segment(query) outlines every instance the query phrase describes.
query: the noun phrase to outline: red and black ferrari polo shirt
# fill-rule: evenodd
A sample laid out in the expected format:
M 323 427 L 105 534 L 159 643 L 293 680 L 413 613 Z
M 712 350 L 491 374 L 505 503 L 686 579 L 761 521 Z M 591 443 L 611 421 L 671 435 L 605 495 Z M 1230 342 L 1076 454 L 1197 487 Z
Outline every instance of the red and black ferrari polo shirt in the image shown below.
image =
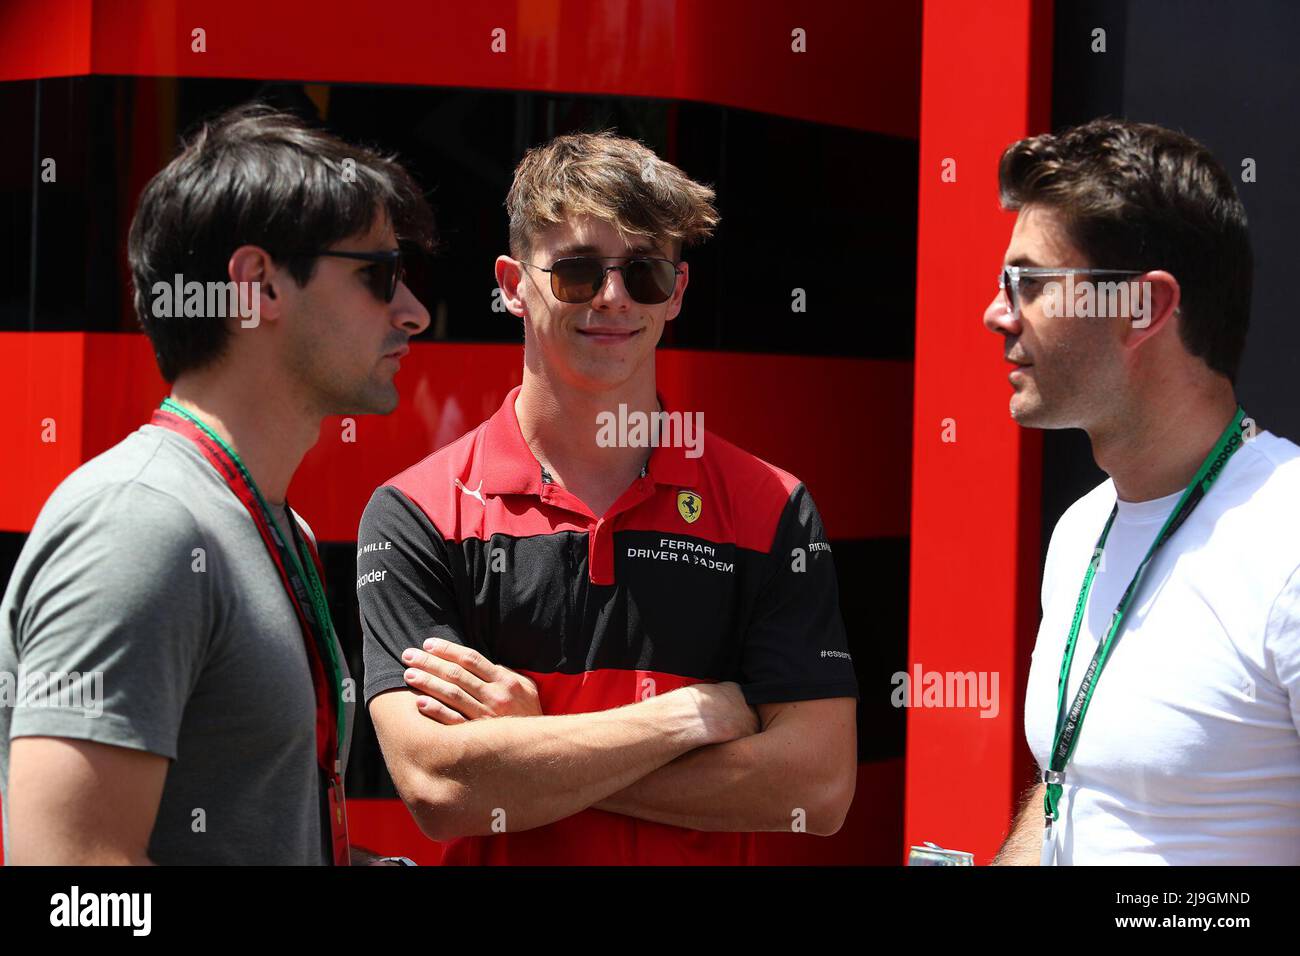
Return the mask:
M 814 502 L 798 479 L 706 431 L 699 458 L 678 447 L 656 447 L 641 475 L 600 518 L 546 475 L 521 435 L 514 409 L 517 387 L 487 422 L 392 479 L 376 491 L 363 514 L 358 541 L 358 597 L 364 630 L 365 699 L 405 685 L 401 652 L 434 636 L 473 647 L 493 661 L 534 678 L 546 715 L 607 710 L 700 681 L 736 681 L 751 704 L 858 696 L 840 612 L 832 556 Z M 534 830 L 456 840 L 445 853 L 447 863 L 558 864 L 740 864 L 752 861 L 753 834 L 700 832 L 591 809 Z

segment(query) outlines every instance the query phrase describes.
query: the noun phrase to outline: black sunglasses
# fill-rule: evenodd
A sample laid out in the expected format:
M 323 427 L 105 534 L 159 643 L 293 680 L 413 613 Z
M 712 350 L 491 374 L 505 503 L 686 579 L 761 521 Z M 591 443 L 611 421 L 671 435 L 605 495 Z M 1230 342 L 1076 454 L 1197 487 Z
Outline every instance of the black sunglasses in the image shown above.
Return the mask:
M 549 269 L 529 263 L 522 264 L 551 274 L 551 291 L 559 301 L 571 304 L 579 304 L 591 301 L 602 289 L 610 271 L 620 271 L 629 296 L 639 304 L 659 304 L 668 300 L 673 293 L 676 277 L 681 271 L 676 264 L 664 258 L 608 256 L 576 256 L 557 259 Z M 619 265 L 603 265 L 603 259 L 626 258 L 626 263 Z
M 371 262 L 372 266 L 366 270 L 370 291 L 383 302 L 391 303 L 395 295 L 398 283 L 406 276 L 402 258 L 403 254 L 400 249 L 381 252 L 347 252 L 328 250 L 309 251 L 302 254 L 308 256 L 327 256 Z

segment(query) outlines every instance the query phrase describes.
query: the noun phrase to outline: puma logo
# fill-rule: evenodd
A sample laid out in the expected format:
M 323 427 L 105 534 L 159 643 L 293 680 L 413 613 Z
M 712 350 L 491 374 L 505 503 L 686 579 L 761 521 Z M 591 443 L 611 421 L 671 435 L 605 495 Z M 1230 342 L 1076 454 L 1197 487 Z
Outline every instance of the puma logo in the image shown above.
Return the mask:
M 485 508 L 486 504 L 482 496 L 481 491 L 483 482 L 480 480 L 478 487 L 472 490 L 468 488 L 458 479 L 454 479 L 454 485 L 467 495 L 477 499 Z

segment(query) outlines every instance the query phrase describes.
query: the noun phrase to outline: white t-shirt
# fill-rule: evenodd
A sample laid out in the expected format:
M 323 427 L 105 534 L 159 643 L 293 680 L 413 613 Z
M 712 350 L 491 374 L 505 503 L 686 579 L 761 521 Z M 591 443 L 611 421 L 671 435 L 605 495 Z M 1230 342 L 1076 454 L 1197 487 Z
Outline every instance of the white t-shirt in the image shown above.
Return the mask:
M 1057 864 L 1300 864 L 1300 447 L 1262 431 L 1235 454 L 1201 503 L 1152 560 L 1095 690 L 1067 772 L 1055 831 Z M 1047 768 L 1055 728 L 1058 680 L 1070 624 L 1089 559 L 1117 496 L 1109 479 L 1070 506 L 1054 529 L 1042 581 L 1043 614 L 1028 679 L 1025 723 L 1028 742 L 1041 770 Z M 1068 708 L 1126 586 L 1181 493 L 1147 502 L 1120 502 L 1081 626 L 1065 697 Z

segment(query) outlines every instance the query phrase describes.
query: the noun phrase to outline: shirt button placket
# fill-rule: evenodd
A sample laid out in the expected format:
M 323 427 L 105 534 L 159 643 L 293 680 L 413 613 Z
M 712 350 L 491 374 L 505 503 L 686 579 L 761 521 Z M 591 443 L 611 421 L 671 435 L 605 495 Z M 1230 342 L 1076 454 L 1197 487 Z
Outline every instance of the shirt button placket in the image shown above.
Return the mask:
M 591 583 L 606 585 L 613 583 L 612 539 L 606 520 L 602 518 L 597 520 L 594 525 L 589 525 L 589 579 Z

